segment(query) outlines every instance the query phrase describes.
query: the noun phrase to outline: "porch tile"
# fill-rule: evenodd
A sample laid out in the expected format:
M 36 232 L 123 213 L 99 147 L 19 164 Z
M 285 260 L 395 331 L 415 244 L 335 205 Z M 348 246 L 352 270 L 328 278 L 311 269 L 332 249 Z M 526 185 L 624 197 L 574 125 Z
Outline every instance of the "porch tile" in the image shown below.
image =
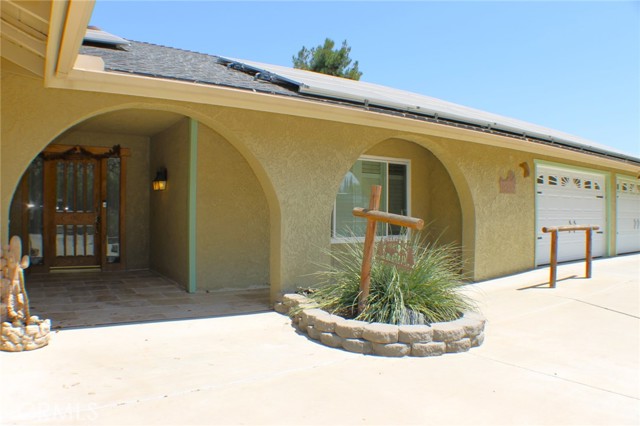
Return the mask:
M 100 325 L 146 321 L 162 321 L 176 319 L 197 318 L 264 311 L 269 309 L 269 289 L 214 292 L 200 292 L 196 294 L 188 294 L 182 286 L 150 271 L 135 271 L 133 272 L 108 272 L 104 273 L 88 272 L 44 274 L 34 274 L 27 277 L 27 288 L 29 292 L 33 314 L 52 319 L 54 329 L 73 327 L 88 327 Z

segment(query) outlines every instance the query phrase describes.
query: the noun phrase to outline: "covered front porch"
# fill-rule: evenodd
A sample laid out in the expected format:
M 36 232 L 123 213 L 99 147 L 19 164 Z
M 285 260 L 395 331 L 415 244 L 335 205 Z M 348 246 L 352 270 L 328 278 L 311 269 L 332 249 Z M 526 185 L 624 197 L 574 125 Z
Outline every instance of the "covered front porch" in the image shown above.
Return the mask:
M 169 279 L 151 271 L 110 272 L 81 272 L 29 273 L 26 278 L 32 313 L 42 318 L 49 318 L 52 322 L 52 329 L 62 329 L 143 322 L 205 318 L 261 312 L 269 310 L 269 288 L 222 291 L 201 291 L 195 294 L 186 293 L 184 287 Z

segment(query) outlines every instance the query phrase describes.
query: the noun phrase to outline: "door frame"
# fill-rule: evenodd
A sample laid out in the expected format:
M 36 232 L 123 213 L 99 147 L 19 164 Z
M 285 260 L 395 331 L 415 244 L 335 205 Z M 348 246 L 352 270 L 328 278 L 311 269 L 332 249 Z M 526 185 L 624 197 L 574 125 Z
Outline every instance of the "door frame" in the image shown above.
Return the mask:
M 101 147 L 81 145 L 68 145 L 50 144 L 40 153 L 40 157 L 46 162 L 50 160 L 63 159 L 67 156 L 82 156 L 94 158 L 98 160 L 100 172 L 99 195 L 99 214 L 101 218 L 99 228 L 99 247 L 95 247 L 99 252 L 99 260 L 98 265 L 103 271 L 126 270 L 126 224 L 125 220 L 126 202 L 126 160 L 130 155 L 130 149 L 116 145 L 112 147 Z M 120 158 L 119 229 L 119 253 L 120 261 L 116 263 L 107 263 L 107 222 L 106 218 L 107 162 L 109 158 Z M 35 272 L 50 272 L 55 254 L 52 250 L 50 241 L 52 233 L 56 232 L 52 227 L 53 220 L 52 211 L 48 204 L 53 199 L 54 203 L 56 187 L 52 187 L 55 179 L 47 174 L 47 168 L 46 163 L 44 167 L 43 198 L 43 238 L 44 260 L 43 265 L 34 265 L 29 269 Z M 23 190 L 23 198 L 28 196 L 28 176 L 26 172 L 21 183 Z M 29 236 L 24 218 L 29 214 L 23 206 L 23 239 Z M 26 206 L 26 201 L 21 204 Z

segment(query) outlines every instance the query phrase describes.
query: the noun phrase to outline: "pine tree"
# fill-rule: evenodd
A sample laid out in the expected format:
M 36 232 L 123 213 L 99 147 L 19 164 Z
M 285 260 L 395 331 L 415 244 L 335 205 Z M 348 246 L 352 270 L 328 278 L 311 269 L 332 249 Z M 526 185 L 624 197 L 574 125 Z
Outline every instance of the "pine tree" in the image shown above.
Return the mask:
M 359 80 L 362 75 L 358 68 L 358 61 L 354 62 L 352 67 L 348 68 L 352 61 L 349 57 L 351 49 L 348 45 L 346 39 L 342 44 L 341 48 L 336 49 L 334 40 L 327 38 L 323 44 L 309 49 L 303 46 L 296 56 L 292 57 L 294 68 L 313 71 L 329 75 L 341 77 L 355 80 Z

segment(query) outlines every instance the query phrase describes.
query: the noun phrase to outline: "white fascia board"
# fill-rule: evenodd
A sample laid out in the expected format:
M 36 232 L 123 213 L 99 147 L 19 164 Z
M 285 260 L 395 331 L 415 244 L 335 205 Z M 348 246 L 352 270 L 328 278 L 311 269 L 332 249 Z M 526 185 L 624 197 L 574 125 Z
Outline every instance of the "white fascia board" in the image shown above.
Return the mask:
M 86 32 L 87 25 L 89 24 L 95 2 L 93 1 L 70 1 L 62 30 L 62 34 L 55 73 L 62 76 L 66 75 L 72 70 L 75 63 Z

